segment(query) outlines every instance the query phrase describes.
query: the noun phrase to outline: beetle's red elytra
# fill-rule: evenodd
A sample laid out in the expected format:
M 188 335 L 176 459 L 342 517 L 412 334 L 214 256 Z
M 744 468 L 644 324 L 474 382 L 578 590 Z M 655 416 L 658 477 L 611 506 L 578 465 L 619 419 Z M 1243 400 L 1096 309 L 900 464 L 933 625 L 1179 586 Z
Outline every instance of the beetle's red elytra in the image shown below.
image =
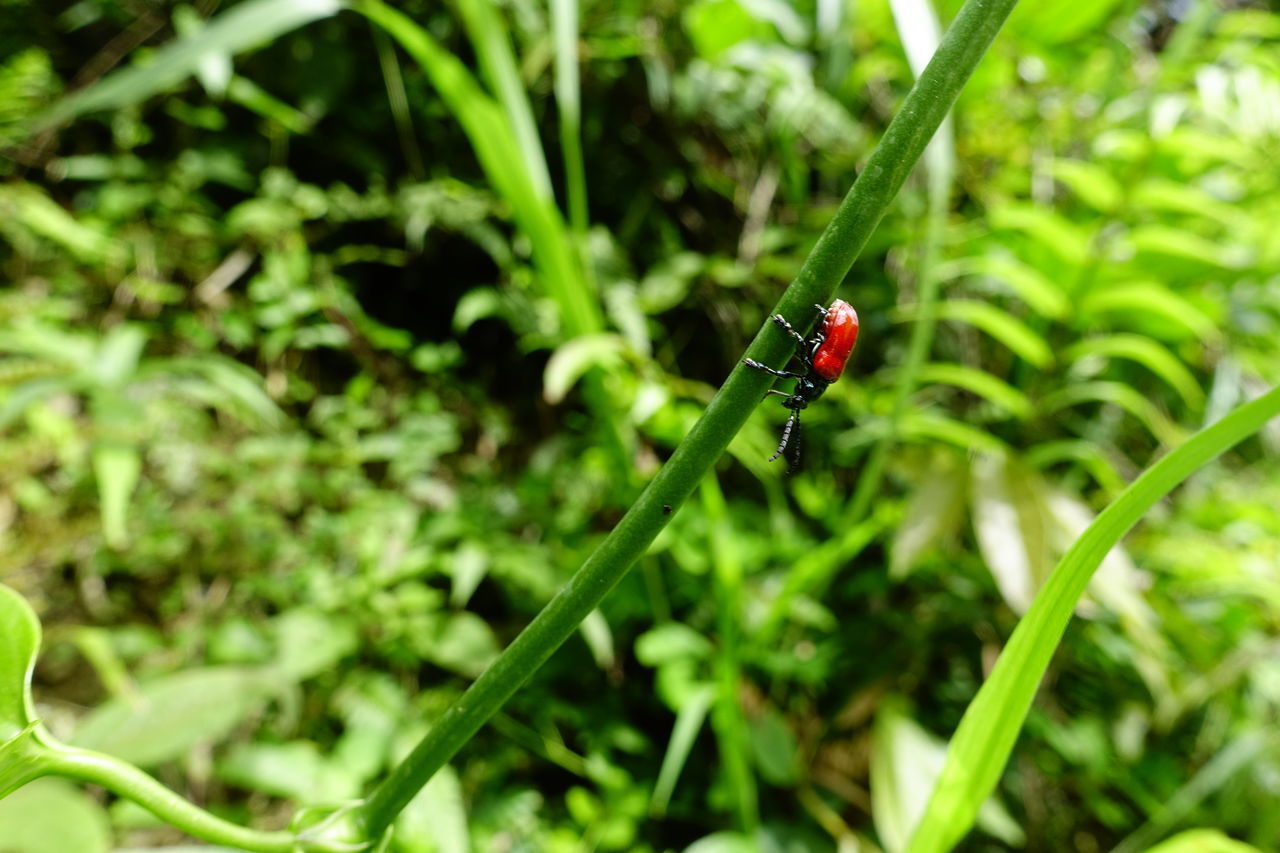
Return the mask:
M 791 411 L 785 426 L 778 449 L 769 461 L 775 461 L 791 445 L 793 451 L 789 458 L 790 468 L 795 468 L 799 457 L 799 412 L 824 393 L 828 386 L 839 379 L 857 342 L 859 327 L 857 312 L 846 301 L 836 299 L 829 308 L 815 305 L 822 318 L 820 328 L 807 339 L 799 333 L 779 314 L 772 315 L 771 320 L 795 340 L 797 357 L 805 367 L 805 373 L 777 370 L 750 359 L 744 359 L 745 365 L 780 378 L 792 378 L 798 381 L 791 395 L 772 389 L 765 394 L 785 397 L 781 405 Z M 790 440 L 794 429 L 796 436 L 795 443 Z
M 826 312 L 821 332 L 826 337 L 818 346 L 813 355 L 813 371 L 829 382 L 834 382 L 839 379 L 856 344 L 859 331 L 859 322 L 857 312 L 846 302 L 837 298 Z

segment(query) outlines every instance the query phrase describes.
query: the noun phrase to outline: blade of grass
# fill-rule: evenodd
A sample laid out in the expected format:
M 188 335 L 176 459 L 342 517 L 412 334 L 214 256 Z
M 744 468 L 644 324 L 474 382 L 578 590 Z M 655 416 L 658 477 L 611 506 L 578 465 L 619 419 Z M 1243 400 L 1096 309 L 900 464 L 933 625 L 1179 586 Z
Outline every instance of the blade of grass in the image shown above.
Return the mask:
M 522 82 L 504 21 L 491 0 L 458 0 L 457 4 L 483 76 L 500 103 L 512 127 L 524 167 L 539 199 L 546 201 L 553 199 L 552 187 L 532 110 Z
M 677 781 L 716 694 L 714 686 L 706 684 L 690 695 L 678 712 L 650 802 L 650 814 L 656 817 L 664 816 Z
M 1231 412 L 1218 422 L 1203 429 L 1148 469 L 1099 515 L 1063 557 L 1016 628 L 989 677 L 965 713 L 948 750 L 947 760 L 924 816 L 908 848 L 908 853 L 937 853 L 949 850 L 970 830 L 979 807 L 998 782 L 1043 675 L 1086 586 L 1104 557 L 1149 509 L 1203 465 L 1256 432 L 1280 411 L 1280 386 Z
M 558 594 L 452 706 L 443 713 L 408 757 L 390 774 L 361 807 L 368 837 L 378 838 L 437 769 L 450 759 L 575 630 L 577 625 L 619 581 L 673 517 L 671 510 L 684 502 L 723 453 L 758 404 L 773 378 L 739 364 L 707 407 L 706 411 L 619 523 Z M 828 303 L 984 53 L 1014 6 L 1015 0 L 967 0 L 935 54 L 792 283 L 775 308 L 788 318 L 812 317 L 813 303 Z M 792 341 L 771 323 L 764 324 L 745 354 L 764 363 L 775 363 L 792 350 Z M 393 12 L 380 4 L 364 3 L 362 9 L 392 23 L 397 24 Z M 424 40 L 407 35 L 420 48 Z
M 208 57 L 223 54 L 236 54 L 269 42 L 277 37 L 313 21 L 336 14 L 343 6 L 336 0 L 248 0 L 220 15 L 193 36 L 176 40 L 155 51 L 146 65 L 134 65 L 111 74 L 94 84 L 60 101 L 34 121 L 34 129 L 41 130 L 67 121 L 89 111 L 113 109 L 138 103 L 158 93 L 174 88 L 193 74 Z
M 564 162 L 569 225 L 580 238 L 586 232 L 589 220 L 587 209 L 587 188 L 581 136 L 581 120 L 578 43 L 579 39 L 579 9 L 577 0 L 551 0 L 554 46 L 554 89 L 558 109 L 560 142 Z
M 601 331 L 604 325 L 599 303 L 588 286 L 576 258 L 563 221 L 548 190 L 540 187 L 545 178 L 545 162 L 540 169 L 530 165 L 527 145 L 522 144 L 512 116 L 482 88 L 464 64 L 438 44 L 429 33 L 404 14 L 377 0 L 363 0 L 352 6 L 388 32 L 419 63 L 467 135 L 486 175 L 497 191 L 511 205 L 514 218 L 532 244 L 534 261 L 549 295 L 555 301 L 569 338 Z M 485 50 L 503 53 L 491 45 Z

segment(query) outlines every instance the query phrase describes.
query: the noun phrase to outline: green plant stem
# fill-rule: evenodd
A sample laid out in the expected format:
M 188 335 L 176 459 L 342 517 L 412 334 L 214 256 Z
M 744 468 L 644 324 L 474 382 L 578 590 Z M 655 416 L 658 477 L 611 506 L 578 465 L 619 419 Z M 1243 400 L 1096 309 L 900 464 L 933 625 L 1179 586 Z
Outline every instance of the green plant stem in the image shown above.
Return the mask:
M 982 803 L 995 788 L 1027 714 L 1037 688 L 1073 614 L 1076 605 L 1102 559 L 1155 503 L 1163 498 L 1199 468 L 1254 433 L 1280 412 L 1279 386 L 1200 431 L 1148 469 L 1095 519 L 1066 553 L 1017 626 L 988 679 L 966 711 L 948 749 L 946 762 L 922 819 L 908 848 L 908 853 L 937 853 L 951 849 L 969 830 Z
M 370 796 L 362 810 L 368 837 L 377 839 L 429 778 L 447 762 L 574 631 L 644 552 L 673 516 L 662 507 L 682 505 L 759 403 L 772 378 L 738 364 L 702 416 L 616 527 L 559 593 L 441 717 L 411 753 Z M 814 303 L 828 303 L 1017 0 L 967 0 L 934 55 L 793 282 L 780 298 L 775 310 L 789 318 L 812 317 Z M 789 337 L 767 322 L 755 338 L 745 354 L 766 364 L 780 361 L 793 346 Z
M 100 785 L 118 795 L 137 803 L 168 823 L 195 837 L 216 844 L 229 846 L 257 853 L 289 853 L 300 850 L 324 849 L 306 846 L 294 833 L 282 831 L 271 832 L 254 830 L 222 820 L 181 797 L 132 764 L 105 754 L 59 745 L 50 747 L 48 755 L 50 773 Z

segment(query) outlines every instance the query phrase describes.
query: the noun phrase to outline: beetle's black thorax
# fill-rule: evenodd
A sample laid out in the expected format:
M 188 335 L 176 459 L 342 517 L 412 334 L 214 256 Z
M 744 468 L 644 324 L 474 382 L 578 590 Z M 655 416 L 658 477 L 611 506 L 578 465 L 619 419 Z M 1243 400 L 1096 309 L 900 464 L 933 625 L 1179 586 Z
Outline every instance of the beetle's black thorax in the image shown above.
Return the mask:
M 783 406 L 788 409 L 799 410 L 806 408 L 808 404 L 819 398 L 827 389 L 831 383 L 819 376 L 811 373 L 795 381 L 796 385 L 792 395 L 783 401 Z

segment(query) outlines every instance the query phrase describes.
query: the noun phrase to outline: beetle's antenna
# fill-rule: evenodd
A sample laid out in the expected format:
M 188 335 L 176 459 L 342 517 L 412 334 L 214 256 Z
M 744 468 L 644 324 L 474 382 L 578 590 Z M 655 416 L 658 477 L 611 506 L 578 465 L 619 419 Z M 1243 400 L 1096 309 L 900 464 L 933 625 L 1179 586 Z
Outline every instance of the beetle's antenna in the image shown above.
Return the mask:
M 774 461 L 783 454 L 787 447 L 792 433 L 793 428 L 797 428 L 797 434 L 798 436 L 799 410 L 792 410 L 784 428 L 781 440 L 776 452 L 769 459 L 770 462 Z

